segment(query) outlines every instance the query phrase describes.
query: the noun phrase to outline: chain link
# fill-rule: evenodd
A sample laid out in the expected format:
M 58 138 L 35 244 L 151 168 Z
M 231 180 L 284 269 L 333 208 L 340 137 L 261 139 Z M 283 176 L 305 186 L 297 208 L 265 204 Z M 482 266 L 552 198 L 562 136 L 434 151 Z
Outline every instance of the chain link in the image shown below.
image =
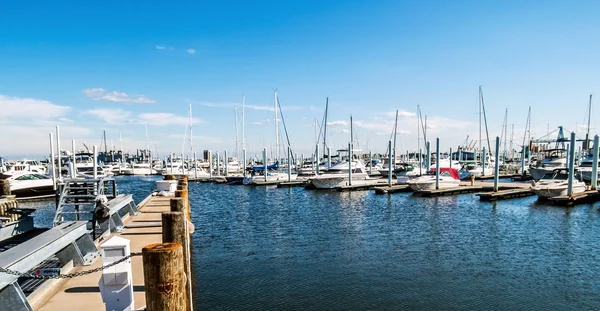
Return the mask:
M 135 256 L 140 256 L 143 254 L 140 252 L 134 252 L 129 255 L 107 265 L 92 269 L 73 273 L 53 275 L 39 275 L 32 272 L 21 273 L 21 272 L 0 267 L 0 273 L 4 273 L 14 275 L 20 277 L 35 279 L 68 279 L 95 273 L 114 266 L 123 262 Z

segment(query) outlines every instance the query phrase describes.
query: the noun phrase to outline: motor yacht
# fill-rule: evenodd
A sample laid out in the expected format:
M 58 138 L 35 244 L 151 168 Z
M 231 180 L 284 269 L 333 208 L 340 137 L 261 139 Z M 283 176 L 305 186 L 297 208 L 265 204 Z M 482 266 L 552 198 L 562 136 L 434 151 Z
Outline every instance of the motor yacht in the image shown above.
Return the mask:
M 0 175 L 0 179 L 8 180 L 10 185 L 11 194 L 16 196 L 19 199 L 26 199 L 46 197 L 55 195 L 53 180 L 49 176 L 27 171 L 16 171 L 11 173 L 5 173 Z
M 557 169 L 545 174 L 539 181 L 534 181 L 531 190 L 537 194 L 539 198 L 548 198 L 560 196 L 566 196 L 568 193 L 568 170 L 563 168 Z M 573 180 L 573 184 L 572 193 L 574 194 L 584 192 L 587 188 L 584 182 L 574 179 Z
M 436 169 L 432 168 L 427 175 L 425 175 L 410 180 L 406 183 L 415 191 L 426 190 L 436 190 Z M 457 168 L 441 167 L 439 175 L 439 188 L 449 188 L 458 187 L 460 184 L 460 180 Z

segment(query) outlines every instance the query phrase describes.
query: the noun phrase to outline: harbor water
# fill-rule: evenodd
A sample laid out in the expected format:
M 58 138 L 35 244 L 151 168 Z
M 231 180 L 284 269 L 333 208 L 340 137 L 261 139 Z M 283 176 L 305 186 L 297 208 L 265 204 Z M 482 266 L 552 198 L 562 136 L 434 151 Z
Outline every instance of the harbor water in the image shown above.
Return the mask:
M 416 197 L 410 193 L 377 196 L 371 191 L 347 192 L 323 192 L 292 188 L 231 186 L 220 184 L 189 183 L 189 194 L 195 231 L 192 237 L 195 307 L 201 310 L 521 310 L 585 310 L 600 307 L 600 286 L 599 251 L 600 213 L 597 205 L 580 205 L 569 209 L 538 203 L 536 196 L 493 203 L 481 202 L 472 194 L 434 198 Z M 137 203 L 155 188 L 154 177 L 117 177 L 120 193 L 133 193 Z M 36 225 L 50 225 L 54 207 L 47 203 L 36 213 Z

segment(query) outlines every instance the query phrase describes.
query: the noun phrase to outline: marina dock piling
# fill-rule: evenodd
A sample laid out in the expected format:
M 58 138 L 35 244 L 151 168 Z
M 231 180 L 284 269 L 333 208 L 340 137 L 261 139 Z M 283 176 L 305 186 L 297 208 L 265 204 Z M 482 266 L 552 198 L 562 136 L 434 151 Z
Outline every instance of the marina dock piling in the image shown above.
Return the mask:
M 183 252 L 183 263 L 186 276 L 191 277 L 190 244 L 186 215 L 181 212 L 166 212 L 162 214 L 162 243 L 177 243 L 181 244 Z M 186 282 L 185 287 L 186 310 L 190 311 L 193 310 L 193 304 L 191 282 Z
M 422 149 L 419 149 L 419 176 L 423 175 L 422 174 Z
M 522 147 L 521 162 L 521 175 L 524 176 L 525 176 L 525 146 Z
M 62 172 L 61 167 L 62 169 L 62 163 L 61 159 L 62 157 L 61 153 L 60 138 L 60 129 L 58 125 L 56 127 L 56 138 L 57 146 L 56 144 L 57 152 L 58 167 L 57 171 L 58 179 L 61 180 L 62 178 Z
M 264 169 L 265 183 L 267 180 L 267 174 L 268 176 L 267 170 L 268 166 L 267 161 L 267 152 L 266 148 L 263 148 L 263 161 Z
M 568 189 L 567 194 L 570 198 L 573 194 L 573 186 L 574 172 L 575 150 L 576 139 L 575 132 L 571 132 L 571 140 L 569 152 L 568 165 Z
M 244 148 L 242 149 L 243 159 L 242 165 L 243 173 L 243 177 L 246 178 L 246 165 L 247 167 L 246 158 L 246 149 Z
M 181 244 L 177 243 L 159 243 L 146 246 L 142 250 L 146 305 L 146 311 L 161 311 L 165 310 L 182 311 L 186 311 L 185 284 L 183 248 Z M 191 276 L 187 276 L 187 280 L 191 282 Z
M 350 142 L 348 145 L 348 163 L 349 171 L 348 169 L 349 175 L 348 187 L 352 185 L 352 149 L 352 145 Z
M 496 192 L 498 191 L 499 173 L 499 163 L 500 143 L 500 139 L 497 135 L 496 139 L 495 152 L 495 159 L 494 178 L 494 184 L 493 191 Z
M 449 168 L 452 168 L 452 163 L 453 159 L 452 154 L 452 148 L 450 148 L 449 155 Z
M 216 162 L 217 160 L 216 169 L 216 175 L 219 176 L 220 176 L 220 156 L 218 150 L 216 153 Z
M 10 184 L 8 180 L 4 179 L 0 179 L 0 197 L 7 196 L 11 195 Z
M 289 145 L 287 148 L 287 162 L 288 166 L 287 168 L 288 178 L 288 182 L 291 182 L 291 170 L 292 164 L 290 160 L 291 158 L 291 149 Z
M 72 145 L 72 162 L 70 166 L 71 170 L 70 178 L 76 178 L 77 167 L 76 164 L 76 155 L 75 140 L 73 140 L 71 141 Z
M 209 170 L 209 174 L 211 181 L 213 177 L 213 163 L 212 154 L 211 150 L 208 150 L 208 154 Z
M 482 172 L 482 176 L 485 176 L 486 167 L 487 153 L 485 147 L 482 147 L 481 154 L 481 158 Z
M 388 145 L 388 153 L 389 157 L 388 166 L 388 185 L 391 186 L 392 186 L 392 172 L 393 174 L 392 165 L 392 161 L 393 161 L 391 156 L 392 146 L 392 142 L 393 141 L 389 140 Z
M 320 160 L 319 153 L 319 144 L 316 144 L 315 153 L 315 171 L 316 175 L 319 175 L 319 164 Z
M 56 173 L 55 154 L 54 147 L 53 134 L 51 133 L 49 133 L 50 144 L 51 154 L 50 164 L 51 170 L 50 174 L 53 180 L 53 188 L 55 191 L 57 187 L 56 184 Z
M 428 141 L 427 140 L 426 147 L 426 172 L 428 172 L 430 168 L 431 164 L 430 142 Z
M 594 138 L 593 147 L 593 160 L 591 178 L 590 177 L 591 183 L 591 189 L 593 190 L 597 190 L 598 165 L 598 160 L 599 154 L 598 156 L 599 142 L 599 136 L 595 134 Z
M 435 189 L 438 190 L 439 188 L 439 183 L 440 165 L 440 149 L 439 138 L 440 137 L 436 138 L 436 174 Z
M 329 147 L 327 147 L 328 157 L 327 167 L 330 168 L 331 166 L 331 148 Z M 372 161 L 372 155 L 370 151 L 370 156 Z
M 93 177 L 96 181 L 98 175 L 96 174 L 98 173 L 97 168 L 98 163 L 97 158 L 97 146 L 95 145 L 93 145 Z
M 225 177 L 228 177 L 228 163 L 227 150 L 225 150 L 224 153 L 224 173 Z

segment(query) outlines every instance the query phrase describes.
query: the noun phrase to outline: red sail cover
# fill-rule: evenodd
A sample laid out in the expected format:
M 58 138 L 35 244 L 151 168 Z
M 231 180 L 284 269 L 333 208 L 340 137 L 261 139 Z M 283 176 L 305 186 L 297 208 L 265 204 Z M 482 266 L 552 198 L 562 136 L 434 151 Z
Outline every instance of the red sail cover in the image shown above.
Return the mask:
M 460 180 L 458 172 L 458 170 L 454 168 L 443 167 L 441 168 L 440 169 L 440 174 L 445 173 L 447 172 L 452 178 L 456 180 Z M 431 168 L 433 169 L 430 169 L 430 173 L 434 174 L 436 173 L 436 169 L 435 168 Z

